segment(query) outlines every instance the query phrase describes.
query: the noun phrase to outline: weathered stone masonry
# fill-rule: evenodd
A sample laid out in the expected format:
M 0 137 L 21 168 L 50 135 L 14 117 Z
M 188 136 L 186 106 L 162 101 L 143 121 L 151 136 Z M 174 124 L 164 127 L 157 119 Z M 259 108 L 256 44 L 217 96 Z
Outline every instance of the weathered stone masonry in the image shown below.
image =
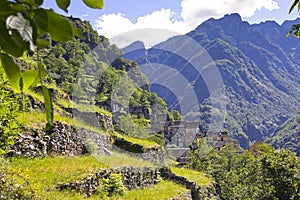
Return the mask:
M 159 169 L 154 169 L 147 167 L 142 168 L 142 169 L 134 167 L 121 167 L 123 168 L 107 169 L 103 169 L 84 178 L 84 179 L 74 182 L 63 184 L 57 184 L 57 188 L 61 190 L 74 190 L 78 192 L 87 196 L 91 196 L 91 195 L 95 194 L 102 179 L 107 178 L 113 173 L 120 174 L 122 177 L 122 181 L 124 186 L 129 189 L 138 189 L 153 186 L 160 181 L 158 180 L 159 174 Z
M 102 154 L 109 152 L 112 148 L 111 140 L 108 135 L 102 134 L 82 128 L 75 128 L 74 126 L 66 124 L 59 122 L 55 122 L 53 128 L 47 132 L 41 129 L 36 130 L 28 129 L 24 129 L 20 135 L 15 140 L 15 144 L 11 146 L 8 155 L 11 156 L 17 155 L 18 156 L 31 157 L 53 155 L 62 155 L 71 156 L 82 155 L 88 153 L 85 145 L 89 137 L 94 143 L 98 144 L 96 149 L 97 153 Z

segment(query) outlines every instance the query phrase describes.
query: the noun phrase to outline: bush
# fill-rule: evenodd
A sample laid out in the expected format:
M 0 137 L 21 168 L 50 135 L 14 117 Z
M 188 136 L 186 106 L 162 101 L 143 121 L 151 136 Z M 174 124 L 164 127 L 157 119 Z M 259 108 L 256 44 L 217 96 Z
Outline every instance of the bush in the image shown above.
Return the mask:
M 13 92 L 8 89 L 8 85 L 7 82 L 2 75 L 1 70 L 0 73 L 0 125 L 0 155 L 4 155 L 7 151 L 7 147 L 13 144 L 15 139 L 18 135 L 19 122 L 16 120 L 17 114 L 19 111 L 20 103 L 18 99 L 13 93 Z
M 124 193 L 125 187 L 123 186 L 122 177 L 121 175 L 117 174 L 111 174 L 108 179 L 103 179 L 103 189 L 104 191 L 109 197 L 117 195 L 123 195 Z

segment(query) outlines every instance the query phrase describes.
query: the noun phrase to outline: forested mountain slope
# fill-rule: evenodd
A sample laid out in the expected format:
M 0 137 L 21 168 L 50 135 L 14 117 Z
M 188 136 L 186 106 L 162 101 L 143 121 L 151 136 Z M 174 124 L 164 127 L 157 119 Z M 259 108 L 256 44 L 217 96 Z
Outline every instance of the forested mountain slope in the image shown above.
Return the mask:
M 131 61 L 121 57 L 121 51 L 116 45 L 112 45 L 107 38 L 98 35 L 96 31 L 92 29 L 91 25 L 86 21 L 82 21 L 76 18 L 70 18 L 76 27 L 82 30 L 83 34 L 83 38 L 79 38 L 63 43 L 58 43 L 52 42 L 52 46 L 40 53 L 42 59 L 55 83 L 59 87 L 70 96 L 71 99 L 77 103 L 97 105 L 112 99 L 126 108 L 137 106 L 151 106 L 155 104 L 161 105 L 162 110 L 165 110 L 165 103 L 156 94 L 149 91 L 147 78 L 140 70 L 136 62 Z
M 186 36 L 190 37 L 206 50 L 213 62 L 204 63 L 203 71 L 208 70 L 212 64 L 216 66 L 222 77 L 226 94 L 226 98 L 219 98 L 219 101 L 226 104 L 226 115 L 224 127 L 230 131 L 233 137 L 239 140 L 244 148 L 255 140 L 264 140 L 272 135 L 272 133 L 290 117 L 299 112 L 300 92 L 300 80 L 299 82 L 300 69 L 298 65 L 299 61 L 297 53 L 300 49 L 300 41 L 292 37 L 285 38 L 291 24 L 297 23 L 296 21 L 286 22 L 279 26 L 276 22 L 268 22 L 252 25 L 242 20 L 238 14 L 225 15 L 222 19 L 210 19 L 200 25 L 193 31 L 183 36 L 177 36 L 155 46 L 147 51 L 147 56 L 141 57 L 141 50 L 133 52 L 128 52 L 125 57 L 137 60 L 140 65 L 148 63 L 163 64 L 168 66 L 180 72 L 186 79 L 196 94 L 198 98 L 198 103 L 202 105 L 188 113 L 184 113 L 186 119 L 195 120 L 201 120 L 202 126 L 206 129 L 206 124 L 210 124 L 210 119 L 212 115 L 224 114 L 224 109 L 223 111 L 218 108 L 211 108 L 208 102 L 212 100 L 210 96 L 214 91 L 207 91 L 207 84 L 190 65 L 190 61 L 175 55 L 184 48 L 196 57 L 200 53 L 193 51 L 192 47 L 182 44 Z M 163 87 L 156 85 L 152 87 L 152 91 L 157 92 L 168 104 L 170 109 L 176 109 L 180 110 L 180 97 L 176 97 Z M 144 70 L 144 73 L 149 76 L 149 71 Z M 208 110 L 203 111 L 202 107 L 208 107 Z M 164 49 L 174 49 L 171 51 L 164 51 Z

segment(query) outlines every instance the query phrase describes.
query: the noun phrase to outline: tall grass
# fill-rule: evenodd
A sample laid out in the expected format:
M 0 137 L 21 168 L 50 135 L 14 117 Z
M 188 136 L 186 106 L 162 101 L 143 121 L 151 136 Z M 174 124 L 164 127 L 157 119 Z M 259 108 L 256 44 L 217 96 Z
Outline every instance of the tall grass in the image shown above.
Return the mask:
M 97 159 L 102 163 L 108 166 L 112 167 L 131 166 L 142 168 L 143 167 L 154 167 L 154 166 L 151 162 L 140 159 L 141 158 L 132 157 L 128 155 L 114 152 L 113 155 L 108 155 L 96 156 Z
M 86 176 L 90 173 L 101 168 L 107 168 L 108 166 L 100 162 L 95 157 L 91 156 L 87 156 L 83 157 L 57 157 L 35 158 L 30 159 L 18 158 L 13 158 L 10 164 L 11 166 L 10 170 L 26 178 L 34 190 L 35 194 L 42 199 L 83 199 L 82 195 L 77 194 L 73 191 L 60 192 L 54 187 L 59 183 L 66 183 L 71 181 L 75 181 L 82 178 Z
M 65 157 L 61 156 L 57 157 L 33 158 L 13 158 L 10 164 L 10 171 L 18 174 L 26 178 L 34 190 L 35 194 L 42 199 L 84 199 L 84 196 L 73 191 L 60 191 L 55 188 L 56 184 L 63 183 L 73 182 L 81 179 L 94 172 L 98 171 L 102 168 L 111 168 L 124 166 L 145 167 L 143 166 L 154 167 L 151 163 L 132 157 L 121 154 L 115 153 L 111 156 L 93 156 L 91 155 L 79 157 Z M 145 195 L 148 193 L 153 195 L 159 191 L 163 193 L 168 193 L 166 188 L 170 187 L 174 190 L 171 196 L 175 196 L 180 191 L 186 191 L 180 187 L 167 182 L 164 182 L 153 188 L 148 188 L 143 190 L 131 191 L 127 191 L 125 195 L 122 199 L 127 199 L 133 195 L 137 197 Z M 96 199 L 100 197 L 95 196 L 90 199 Z M 159 194 L 161 195 L 165 196 L 165 194 Z
M 156 142 L 144 139 L 136 138 L 125 135 L 117 134 L 119 133 L 114 133 L 113 135 L 119 138 L 122 138 L 127 141 L 133 144 L 139 144 L 143 146 L 143 147 L 147 149 L 152 148 L 157 148 L 161 146 L 157 143 Z
M 157 200 L 172 199 L 176 197 L 180 198 L 184 196 L 190 191 L 185 188 L 185 187 L 177 185 L 169 181 L 162 181 L 153 187 L 145 188 L 145 189 L 126 191 L 124 195 L 125 196 L 117 197 L 113 197 L 110 199 L 115 200 Z
M 177 175 L 180 176 L 186 177 L 189 181 L 193 181 L 197 183 L 199 185 L 207 185 L 211 184 L 211 180 L 202 173 L 197 171 L 192 170 L 184 168 L 181 168 L 171 167 L 171 171 Z

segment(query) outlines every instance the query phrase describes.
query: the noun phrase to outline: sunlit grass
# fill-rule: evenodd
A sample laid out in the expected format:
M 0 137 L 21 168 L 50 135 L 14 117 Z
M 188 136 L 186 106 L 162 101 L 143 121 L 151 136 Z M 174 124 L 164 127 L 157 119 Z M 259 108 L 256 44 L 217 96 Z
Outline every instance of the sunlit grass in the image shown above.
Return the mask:
M 107 166 L 99 161 L 99 160 L 92 156 L 85 156 L 83 157 L 57 157 L 35 158 L 31 159 L 19 158 L 14 158 L 11 163 L 11 167 L 10 170 L 26 178 L 34 190 L 36 195 L 42 198 L 59 199 L 75 199 L 72 197 L 76 197 L 78 199 L 82 199 L 82 195 L 75 194 L 74 192 L 61 192 L 56 189 L 55 186 L 60 183 L 66 183 L 71 181 L 75 181 L 82 178 L 86 176 L 90 173 L 100 169 L 101 168 L 107 168 Z
M 57 157 L 33 158 L 13 158 L 10 164 L 10 171 L 18 174 L 26 178 L 34 190 L 36 195 L 42 198 L 59 199 L 84 199 L 84 196 L 73 191 L 60 191 L 55 188 L 56 184 L 63 183 L 73 182 L 81 179 L 92 173 L 104 168 L 112 168 L 126 166 L 130 166 L 142 168 L 143 167 L 154 167 L 152 163 L 136 158 L 114 152 L 111 156 L 106 155 L 100 156 L 93 156 L 91 155 L 79 157 L 65 157 L 61 156 Z M 168 187 L 173 188 L 174 195 L 171 193 L 171 197 L 175 196 L 179 191 L 184 190 L 179 186 L 169 183 L 165 183 L 152 188 L 148 188 L 143 190 L 127 191 L 125 195 L 122 199 L 127 199 L 134 194 L 137 198 L 140 195 L 149 193 L 151 195 L 156 192 L 165 190 Z M 99 197 L 92 197 L 92 199 L 97 198 Z M 166 193 L 167 189 L 164 193 Z
M 42 102 L 40 103 L 44 104 L 44 99 L 43 95 L 35 92 L 31 90 L 27 90 L 23 92 L 25 93 L 23 94 L 28 95 L 35 99 L 35 101 Z M 58 106 L 54 101 L 53 104 L 53 108 L 59 112 L 64 112 L 64 110 Z
M 193 181 L 195 182 L 199 185 L 207 185 L 211 184 L 211 180 L 208 177 L 204 176 L 204 174 L 200 172 L 184 168 L 181 168 L 171 167 L 171 171 L 177 175 L 186 177 L 189 181 Z
M 123 138 L 125 140 L 134 144 L 139 144 L 143 146 L 143 147 L 147 149 L 154 148 L 159 148 L 160 146 L 159 144 L 153 141 L 148 140 L 144 139 L 136 138 L 124 135 L 119 134 L 117 133 L 112 134 L 119 138 Z
M 154 167 L 154 163 L 153 165 L 151 162 L 143 160 L 139 158 L 130 156 L 128 155 L 115 152 L 114 151 L 113 155 L 106 155 L 96 156 L 96 158 L 104 164 L 111 167 L 131 166 L 142 168 L 143 167 Z
M 45 113 L 37 112 L 23 112 L 25 113 L 20 113 L 17 118 L 18 121 L 25 127 L 29 127 L 35 129 L 44 128 L 46 124 L 46 118 Z M 91 131 L 97 132 L 101 134 L 107 134 L 108 136 L 108 133 L 96 127 L 91 126 L 79 120 L 72 118 L 62 116 L 58 115 L 54 115 L 54 121 L 60 121 L 60 122 L 75 126 L 75 127 L 80 128 L 84 128 Z
M 185 187 L 177 185 L 169 181 L 162 181 L 156 185 L 152 187 L 144 188 L 145 189 L 126 191 L 124 195 L 125 196 L 117 197 L 113 197 L 110 199 L 115 200 L 155 200 L 172 199 L 179 196 L 183 196 L 190 191 L 185 188 Z
M 75 108 L 82 112 L 96 112 L 104 114 L 104 115 L 112 117 L 112 113 L 104 109 L 94 105 L 84 104 L 78 104 L 72 101 L 60 98 L 56 101 L 58 102 L 53 102 L 53 105 L 54 109 L 60 112 L 64 112 L 64 111 L 59 105 L 66 108 Z M 43 95 L 35 92 L 31 90 L 27 90 L 23 93 L 32 97 L 37 101 L 44 103 L 44 99 Z M 66 94 L 59 88 L 53 84 L 48 84 L 47 87 L 57 90 L 62 96 L 66 96 Z

